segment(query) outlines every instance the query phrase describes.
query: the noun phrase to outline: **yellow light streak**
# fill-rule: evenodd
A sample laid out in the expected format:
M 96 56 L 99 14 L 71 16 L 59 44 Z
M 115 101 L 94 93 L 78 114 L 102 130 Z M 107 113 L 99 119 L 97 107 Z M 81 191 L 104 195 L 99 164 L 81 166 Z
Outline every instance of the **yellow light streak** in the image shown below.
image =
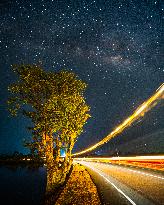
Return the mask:
M 121 160 L 125 161 L 129 160 L 136 161 L 146 160 L 144 161 L 151 160 L 164 160 L 164 155 L 159 155 L 155 156 L 141 156 L 125 157 L 89 157 L 77 158 L 74 160 L 88 161 L 92 162 L 99 161 L 97 162 L 102 162 L 106 161 L 107 162 L 112 161 L 116 161 L 114 160 L 119 161 L 117 160 L 121 161 Z
M 133 114 L 126 119 L 108 135 L 103 139 L 97 143 L 92 146 L 88 148 L 83 150 L 83 151 L 72 154 L 72 156 L 76 156 L 89 152 L 106 143 L 113 138 L 123 131 L 126 128 L 130 126 L 133 122 L 137 120 L 141 117 L 144 116 L 145 113 L 149 111 L 152 107 L 156 105 L 158 100 L 161 99 L 163 99 L 164 91 L 164 83 L 162 83 L 162 84 L 156 91 L 154 95 L 153 95 L 140 106 L 135 110 Z

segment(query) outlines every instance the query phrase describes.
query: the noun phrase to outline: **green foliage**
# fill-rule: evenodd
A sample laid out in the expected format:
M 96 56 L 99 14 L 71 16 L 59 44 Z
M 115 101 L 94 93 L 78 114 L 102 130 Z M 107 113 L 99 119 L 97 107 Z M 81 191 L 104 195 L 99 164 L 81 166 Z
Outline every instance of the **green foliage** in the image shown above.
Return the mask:
M 45 71 L 39 66 L 35 65 L 17 65 L 13 66 L 13 70 L 16 74 L 18 78 L 17 82 L 9 87 L 9 90 L 12 95 L 8 102 L 9 106 L 9 110 L 13 116 L 20 112 L 26 116 L 31 119 L 34 125 L 33 130 L 33 138 L 31 144 L 26 143 L 26 145 L 30 147 L 33 152 L 34 152 L 35 147 L 38 151 L 41 146 L 41 140 L 43 133 L 50 136 L 55 135 L 54 140 L 57 139 L 61 142 L 60 145 L 65 144 L 68 148 L 72 149 L 75 142 L 78 136 L 82 131 L 83 126 L 90 115 L 88 114 L 89 108 L 86 104 L 85 100 L 83 95 L 86 88 L 86 84 L 79 79 L 74 73 L 66 71 L 55 72 L 51 72 Z M 56 147 L 58 146 L 56 143 Z

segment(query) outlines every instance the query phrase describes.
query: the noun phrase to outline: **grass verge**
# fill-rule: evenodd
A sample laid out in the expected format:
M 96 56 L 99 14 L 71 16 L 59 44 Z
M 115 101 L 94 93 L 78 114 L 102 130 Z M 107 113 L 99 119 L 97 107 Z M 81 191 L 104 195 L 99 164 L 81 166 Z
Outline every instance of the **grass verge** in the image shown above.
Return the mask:
M 69 178 L 64 189 L 63 190 L 56 202 L 55 205 L 70 205 L 68 204 L 75 205 L 89 205 L 87 204 L 101 205 L 101 203 L 98 194 L 97 189 L 92 180 L 89 174 L 82 165 L 78 164 L 74 164 L 73 169 Z

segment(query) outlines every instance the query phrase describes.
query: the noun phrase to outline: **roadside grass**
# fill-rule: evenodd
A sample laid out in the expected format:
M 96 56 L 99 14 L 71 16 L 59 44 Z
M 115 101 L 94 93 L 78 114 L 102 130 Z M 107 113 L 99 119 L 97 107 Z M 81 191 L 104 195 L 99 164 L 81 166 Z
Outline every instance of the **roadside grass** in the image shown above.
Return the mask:
M 65 187 L 61 193 L 55 204 L 56 205 L 93 205 L 101 205 L 101 203 L 98 194 L 97 189 L 92 180 L 89 174 L 82 165 L 78 164 L 74 164 L 73 167 L 73 169 L 69 178 L 67 182 Z

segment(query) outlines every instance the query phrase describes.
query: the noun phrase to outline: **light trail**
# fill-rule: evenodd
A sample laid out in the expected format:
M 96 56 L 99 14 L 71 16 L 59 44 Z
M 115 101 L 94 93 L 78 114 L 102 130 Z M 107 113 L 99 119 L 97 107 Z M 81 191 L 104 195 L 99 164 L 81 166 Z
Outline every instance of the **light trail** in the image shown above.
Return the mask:
M 125 157 L 88 157 L 84 158 L 86 157 L 80 158 L 75 158 L 79 160 L 92 161 L 102 161 L 107 160 L 105 161 L 118 160 L 116 161 L 127 160 L 137 161 L 140 160 L 138 161 L 143 160 L 147 160 L 145 161 L 150 160 L 164 160 L 164 155 L 160 155 L 156 156 L 141 156 Z
M 76 158 L 73 160 L 80 162 L 89 162 L 102 163 L 107 165 L 120 165 L 134 167 L 132 168 L 137 167 L 143 169 L 150 169 L 155 171 L 162 170 L 160 171 L 164 170 L 164 155 L 159 155 L 157 156 L 144 156 L 126 157 L 86 157 Z M 160 179 L 164 180 L 164 177 L 160 177 L 153 175 L 149 175 Z M 137 172 L 136 170 L 135 172 Z M 147 175 L 146 173 L 145 175 Z M 139 171 L 138 172 L 139 174 Z
M 100 171 L 92 167 L 87 164 L 83 164 L 88 167 L 97 173 L 102 177 L 109 183 L 120 193 L 133 205 L 136 205 L 136 203 L 128 196 L 119 188 L 105 176 L 101 173 L 99 172 Z
M 90 147 L 79 152 L 72 154 L 72 156 L 77 156 L 91 151 L 102 145 L 118 135 L 120 133 L 126 128 L 130 126 L 133 122 L 137 120 L 141 117 L 143 117 L 146 112 L 147 112 L 153 107 L 157 104 L 157 101 L 164 98 L 164 83 L 162 83 L 162 84 L 156 91 L 154 95 L 153 95 L 140 106 L 134 111 L 134 113 L 119 125 L 108 135 L 103 139 L 97 143 Z
M 157 176 L 152 174 L 145 173 L 143 172 L 130 169 L 128 170 L 135 173 L 137 173 L 150 177 L 152 177 L 164 180 L 164 177 Z
M 132 160 L 132 158 L 133 158 L 134 161 L 135 156 L 134 158 L 132 157 L 112 157 L 114 158 L 77 158 L 76 157 L 75 162 L 79 162 L 80 161 L 86 165 L 85 161 L 86 162 L 97 163 L 103 163 L 103 162 L 107 163 L 113 160 L 119 160 L 121 161 L 122 159 L 124 162 L 125 158 L 127 159 L 125 160 Z M 151 177 L 157 178 L 163 180 L 164 180 L 164 177 L 159 176 L 152 174 L 146 173 L 143 171 L 134 170 L 126 167 L 127 168 L 123 168 L 130 171 L 136 173 Z M 146 158 L 147 160 L 147 156 L 145 159 L 144 157 L 143 155 L 142 161 L 143 159 L 147 161 Z M 141 159 L 139 156 L 136 161 Z M 110 164 L 103 164 L 107 166 Z M 164 159 L 164 156 L 161 158 Z M 156 158 L 157 157 L 153 158 L 156 159 Z M 121 158 L 121 160 L 120 159 L 117 158 Z M 110 165 L 111 167 L 111 164 Z

